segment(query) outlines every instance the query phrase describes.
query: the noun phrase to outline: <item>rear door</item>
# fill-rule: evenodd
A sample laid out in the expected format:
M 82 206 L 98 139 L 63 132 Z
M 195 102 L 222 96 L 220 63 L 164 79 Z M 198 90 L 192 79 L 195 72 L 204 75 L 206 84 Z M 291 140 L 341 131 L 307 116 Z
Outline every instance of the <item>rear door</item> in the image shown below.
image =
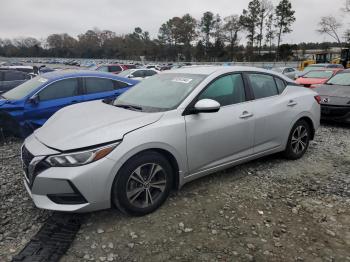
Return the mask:
M 238 73 L 237 74 L 227 75 L 220 77 L 209 84 L 194 102 L 203 99 L 212 99 L 220 103 L 221 107 L 219 111 L 215 113 L 206 113 L 185 115 L 187 138 L 187 151 L 189 168 L 190 173 L 194 173 L 212 169 L 221 165 L 227 164 L 235 160 L 249 156 L 253 152 L 254 126 L 254 116 L 252 113 L 252 103 L 247 100 L 242 75 Z
M 283 144 L 285 139 L 289 134 L 290 123 L 295 117 L 296 112 L 295 107 L 298 103 L 295 101 L 289 101 L 287 96 L 284 91 L 286 85 L 285 81 L 281 79 L 268 74 L 251 72 L 253 73 L 246 73 L 246 77 L 254 97 L 253 106 L 253 112 L 255 116 L 254 153 L 260 153 L 278 148 Z
M 44 124 L 46 120 L 52 116 L 56 112 L 62 108 L 66 106 L 78 103 L 83 101 L 80 89 L 80 82 L 79 78 L 68 78 L 70 79 L 59 80 L 48 85 L 38 92 L 37 97 L 37 103 L 32 102 L 28 100 L 25 105 L 25 117 L 35 128 L 40 126 Z
M 100 100 L 104 99 L 113 100 L 128 89 L 130 85 L 124 82 L 110 79 L 106 78 L 90 77 L 83 77 L 83 87 L 84 85 L 83 92 L 84 92 L 83 99 L 85 101 Z

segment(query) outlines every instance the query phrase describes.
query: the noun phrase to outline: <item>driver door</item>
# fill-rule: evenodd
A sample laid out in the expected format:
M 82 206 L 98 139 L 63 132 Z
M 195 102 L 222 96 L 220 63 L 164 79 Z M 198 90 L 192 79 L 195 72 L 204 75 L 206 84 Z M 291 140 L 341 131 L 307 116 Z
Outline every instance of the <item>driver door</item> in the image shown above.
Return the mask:
M 243 80 L 241 74 L 233 74 L 220 77 L 206 87 L 204 91 L 198 96 L 197 101 L 205 98 L 214 100 L 220 103 L 221 107 L 219 111 L 215 113 L 203 113 L 187 115 L 185 116 L 187 136 L 187 150 L 189 169 L 190 174 L 212 169 L 221 165 L 229 164 L 231 162 L 253 154 L 254 124 L 254 118 L 252 104 L 246 101 L 245 89 Z
M 56 112 L 62 108 L 66 106 L 78 103 L 83 101 L 82 97 L 80 94 L 79 82 L 78 78 L 70 78 L 68 79 L 60 80 L 50 84 L 40 91 L 37 95 L 37 102 L 27 101 L 25 105 L 25 117 L 30 124 L 35 128 L 42 126 L 46 121 L 49 118 Z

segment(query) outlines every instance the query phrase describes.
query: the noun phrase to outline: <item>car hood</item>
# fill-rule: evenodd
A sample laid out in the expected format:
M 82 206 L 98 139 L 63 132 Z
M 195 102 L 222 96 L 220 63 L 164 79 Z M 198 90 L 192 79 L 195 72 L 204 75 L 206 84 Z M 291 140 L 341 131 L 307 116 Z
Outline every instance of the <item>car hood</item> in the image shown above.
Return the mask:
M 339 97 L 343 97 L 350 98 L 350 86 L 332 85 L 320 85 L 313 89 L 315 91 L 320 95 L 322 96 Z
M 0 99 L 0 110 L 10 110 L 23 109 L 24 104 L 23 100 L 12 100 Z
M 3 99 L 0 99 L 0 106 L 2 106 L 7 103 L 7 100 Z
M 123 139 L 124 135 L 132 131 L 153 123 L 160 119 L 163 113 L 146 113 L 119 108 L 106 104 L 101 101 L 94 101 L 79 104 L 67 107 L 57 112 L 40 128 L 35 131 L 34 135 L 37 139 L 48 147 L 62 151 L 77 149 L 106 143 Z
M 296 79 L 296 83 L 302 85 L 309 84 L 313 85 L 311 84 L 322 84 L 328 80 L 325 78 L 301 78 L 303 77 Z

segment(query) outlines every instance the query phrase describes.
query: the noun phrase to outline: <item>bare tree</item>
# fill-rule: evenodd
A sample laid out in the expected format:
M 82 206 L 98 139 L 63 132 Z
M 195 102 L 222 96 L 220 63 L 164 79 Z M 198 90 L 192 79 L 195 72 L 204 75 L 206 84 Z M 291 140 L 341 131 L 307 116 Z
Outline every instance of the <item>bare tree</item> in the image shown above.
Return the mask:
M 260 0 L 260 9 L 258 17 L 259 19 L 258 24 L 259 34 L 257 35 L 258 47 L 259 56 L 261 53 L 263 37 L 263 32 L 265 24 L 265 21 L 269 16 L 272 12 L 274 7 L 273 6 L 272 2 L 268 0 Z
M 341 43 L 341 42 L 339 34 L 339 30 L 342 26 L 342 23 L 337 20 L 334 16 L 324 16 L 326 17 L 322 17 L 320 22 L 319 23 L 319 28 L 317 31 L 321 34 L 325 34 L 331 37 L 336 40 L 340 45 Z
M 232 59 L 233 57 L 234 52 L 234 48 L 238 43 L 239 39 L 238 38 L 238 33 L 242 30 L 242 26 L 240 23 L 239 16 L 237 15 L 230 15 L 232 16 L 225 17 L 224 20 L 224 24 L 222 29 L 224 34 L 224 40 L 229 43 L 230 58 Z

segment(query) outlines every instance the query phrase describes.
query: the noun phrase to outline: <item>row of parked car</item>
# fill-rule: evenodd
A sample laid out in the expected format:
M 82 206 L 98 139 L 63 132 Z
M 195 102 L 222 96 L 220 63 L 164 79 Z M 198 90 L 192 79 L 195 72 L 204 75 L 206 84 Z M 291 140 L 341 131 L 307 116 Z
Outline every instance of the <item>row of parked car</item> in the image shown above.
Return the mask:
M 122 93 L 140 81 L 160 73 L 158 70 L 151 68 L 129 69 L 124 66 L 122 71 L 106 72 L 97 68 L 93 70 L 60 70 L 45 74 L 41 74 L 37 77 L 30 79 L 35 75 L 29 75 L 25 72 L 18 70 L 9 69 L 0 71 L 0 78 L 6 81 L 1 81 L 4 91 L 13 88 L 2 84 L 10 82 L 22 85 L 7 92 L 1 93 L 0 106 L 0 126 L 5 133 L 11 133 L 21 137 L 25 137 L 44 124 L 47 119 L 57 111 L 66 106 L 77 103 L 100 99 L 104 99 L 109 102 L 114 99 Z M 322 103 L 322 114 L 323 118 L 337 121 L 350 122 L 350 72 L 347 70 L 342 70 L 338 68 L 322 68 L 319 66 L 312 66 L 318 70 L 309 70 L 303 75 L 296 79 L 296 83 L 312 89 L 321 95 Z M 113 69 L 112 65 L 104 65 L 105 67 Z

